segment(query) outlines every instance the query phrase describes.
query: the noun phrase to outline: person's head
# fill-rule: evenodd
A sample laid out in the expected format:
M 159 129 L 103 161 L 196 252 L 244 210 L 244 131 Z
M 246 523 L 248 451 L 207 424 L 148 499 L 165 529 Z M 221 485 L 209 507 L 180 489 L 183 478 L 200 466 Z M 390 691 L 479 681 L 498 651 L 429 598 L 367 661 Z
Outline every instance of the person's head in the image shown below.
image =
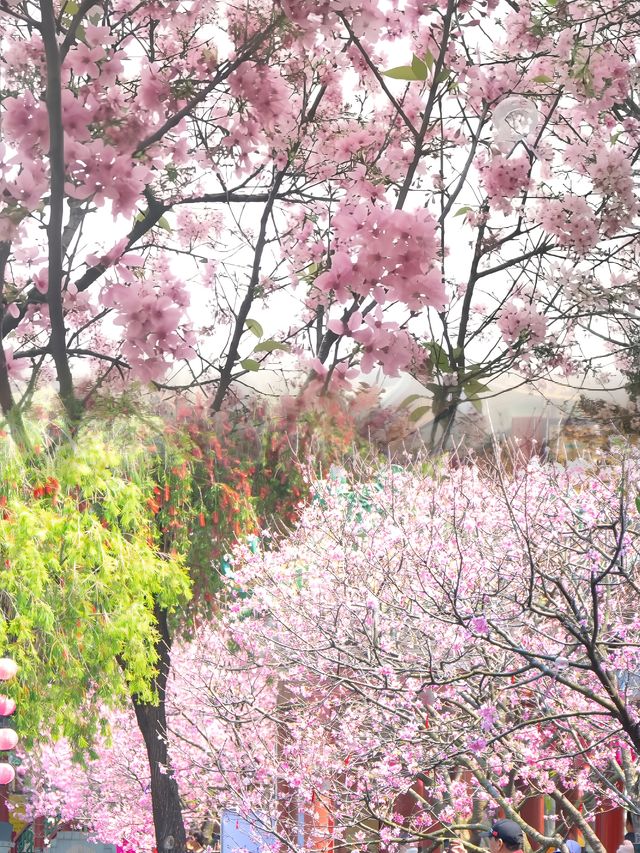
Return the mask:
M 490 853 L 514 853 L 523 849 L 523 834 L 518 824 L 511 820 L 506 819 L 496 821 L 489 831 L 483 835 L 488 839 L 488 844 Z

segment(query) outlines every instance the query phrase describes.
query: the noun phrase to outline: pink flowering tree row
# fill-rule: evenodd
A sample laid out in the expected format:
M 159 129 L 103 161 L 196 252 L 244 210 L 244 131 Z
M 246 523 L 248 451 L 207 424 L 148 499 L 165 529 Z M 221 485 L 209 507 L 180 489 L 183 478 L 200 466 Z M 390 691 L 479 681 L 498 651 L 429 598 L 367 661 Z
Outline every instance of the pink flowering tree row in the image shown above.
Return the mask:
M 436 846 L 452 832 L 473 843 L 481 826 L 499 809 L 522 824 L 534 847 L 557 845 L 577 826 L 593 850 L 604 853 L 592 827 L 594 814 L 616 803 L 640 815 L 638 651 L 638 511 L 635 501 L 639 459 L 561 469 L 536 464 L 511 476 L 501 469 L 404 470 L 388 465 L 355 480 L 342 473 L 315 485 L 315 498 L 290 536 L 273 546 L 252 544 L 235 549 L 227 610 L 175 651 L 167 707 L 171 764 L 189 821 L 196 826 L 226 805 L 258 818 L 292 851 L 311 846 L 321 816 L 330 813 L 335 841 L 363 851 L 376 838 L 388 849 L 414 839 Z M 127 757 L 137 736 L 131 719 L 114 720 L 114 741 L 83 774 L 71 769 L 63 745 L 44 749 L 48 780 L 34 772 L 36 804 L 86 822 L 102 838 L 116 841 L 119 832 L 139 846 L 149 842 L 148 779 L 138 776 Z M 545 795 L 555 804 L 556 827 L 546 834 L 521 817 L 522 805 L 533 795 Z M 299 816 L 307 819 L 307 835 L 300 841 Z
M 437 840 L 453 831 L 477 842 L 479 828 L 497 808 L 521 822 L 535 847 L 555 844 L 577 826 L 594 850 L 603 850 L 592 828 L 595 813 L 616 803 L 638 815 L 640 791 L 636 757 L 640 750 L 636 595 L 638 549 L 637 458 L 607 465 L 564 469 L 534 465 L 511 476 L 498 466 L 489 472 L 473 468 L 424 474 L 388 466 L 357 482 L 345 475 L 321 484 L 293 535 L 274 549 L 236 551 L 234 584 L 240 594 L 222 621 L 232 652 L 226 665 L 228 686 L 209 688 L 211 672 L 220 669 L 220 639 L 203 639 L 201 667 L 176 665 L 176 685 L 192 691 L 204 709 L 199 719 L 196 702 L 180 701 L 174 728 L 200 719 L 200 746 L 206 719 L 231 727 L 237 742 L 235 754 L 213 739 L 206 753 L 241 807 L 268 814 L 293 849 L 297 845 L 297 810 L 310 814 L 319 802 L 333 814 L 337 841 L 365 848 L 372 838 L 372 819 L 385 846 L 405 838 Z M 556 811 L 556 831 L 546 835 L 518 815 L 524 803 L 533 795 L 550 796 Z M 186 756 L 184 735 L 173 743 L 175 752 Z M 408 793 L 416 802 L 413 810 L 399 807 Z
M 373 0 L 253 0 L 245 5 L 186 0 L 167 9 L 150 0 L 134 4 L 117 0 L 1 0 L 0 260 L 1 308 L 0 402 L 6 414 L 15 409 L 17 378 L 21 394 L 54 377 L 68 412 L 76 415 L 95 389 L 116 378 L 206 388 L 217 410 L 231 389 L 267 367 L 306 372 L 315 386 L 349 384 L 361 371 L 408 372 L 427 382 L 426 399 L 413 401 L 418 414 L 431 406 L 444 429 L 433 438 L 443 444 L 460 402 L 479 402 L 499 376 L 525 381 L 556 372 L 582 375 L 616 356 L 623 367 L 637 312 L 636 171 L 639 131 L 635 68 L 635 2 L 554 4 L 508 0 L 394 0 L 383 9 Z

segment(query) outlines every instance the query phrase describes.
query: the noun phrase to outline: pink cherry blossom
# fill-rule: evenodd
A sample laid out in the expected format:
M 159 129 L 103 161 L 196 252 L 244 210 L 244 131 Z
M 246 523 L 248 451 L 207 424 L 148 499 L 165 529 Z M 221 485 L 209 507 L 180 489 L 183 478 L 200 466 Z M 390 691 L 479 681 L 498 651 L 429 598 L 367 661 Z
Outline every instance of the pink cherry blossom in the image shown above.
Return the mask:
M 524 333 L 531 344 L 539 343 L 544 340 L 547 322 L 545 316 L 532 305 L 520 300 L 516 300 L 507 303 L 501 310 L 497 323 L 505 341 L 511 344 L 519 340 Z

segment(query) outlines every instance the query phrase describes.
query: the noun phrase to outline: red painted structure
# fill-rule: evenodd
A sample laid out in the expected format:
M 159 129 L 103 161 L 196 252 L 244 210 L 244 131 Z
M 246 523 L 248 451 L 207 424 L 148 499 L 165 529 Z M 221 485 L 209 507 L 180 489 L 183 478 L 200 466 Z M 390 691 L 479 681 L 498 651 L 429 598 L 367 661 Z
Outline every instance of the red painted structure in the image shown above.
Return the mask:
M 544 796 L 538 795 L 527 798 L 522 805 L 520 809 L 520 815 L 525 822 L 535 830 L 544 834 L 545 812 Z M 534 848 L 536 846 L 532 838 L 528 838 L 530 843 Z
M 623 809 L 619 807 L 615 807 L 597 814 L 595 822 L 595 832 L 608 853 L 615 853 L 624 839 L 625 827 L 625 813 Z

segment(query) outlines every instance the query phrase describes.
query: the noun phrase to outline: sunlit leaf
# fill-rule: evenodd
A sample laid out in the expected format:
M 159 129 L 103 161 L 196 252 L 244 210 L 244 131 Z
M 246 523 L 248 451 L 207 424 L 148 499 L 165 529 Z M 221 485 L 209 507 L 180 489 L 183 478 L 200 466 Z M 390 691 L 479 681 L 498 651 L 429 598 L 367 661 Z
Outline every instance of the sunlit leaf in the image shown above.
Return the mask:
M 383 71 L 382 74 L 393 79 L 411 81 L 415 81 L 419 79 L 415 74 L 411 66 L 394 67 L 387 71 Z
M 416 78 L 414 79 L 422 81 L 426 80 L 429 72 L 429 70 L 425 62 L 418 57 L 414 55 L 412 59 L 411 68 Z
M 408 407 L 412 403 L 418 400 L 423 398 L 423 395 L 419 394 L 412 394 L 408 396 L 400 403 L 399 408 L 402 409 Z
M 420 406 L 411 412 L 409 416 L 409 420 L 413 423 L 417 422 L 425 415 L 430 413 L 432 407 L 428 406 Z
M 245 321 L 245 324 L 248 330 L 253 333 L 256 337 L 261 338 L 264 333 L 263 328 L 260 323 L 256 320 L 250 318 Z
M 254 352 L 272 352 L 277 350 L 290 351 L 290 346 L 288 343 L 275 341 L 276 340 L 268 340 L 260 343 L 254 348 Z
M 250 358 L 246 358 L 240 362 L 241 366 L 244 370 L 255 372 L 259 370 L 260 366 L 258 362 Z

